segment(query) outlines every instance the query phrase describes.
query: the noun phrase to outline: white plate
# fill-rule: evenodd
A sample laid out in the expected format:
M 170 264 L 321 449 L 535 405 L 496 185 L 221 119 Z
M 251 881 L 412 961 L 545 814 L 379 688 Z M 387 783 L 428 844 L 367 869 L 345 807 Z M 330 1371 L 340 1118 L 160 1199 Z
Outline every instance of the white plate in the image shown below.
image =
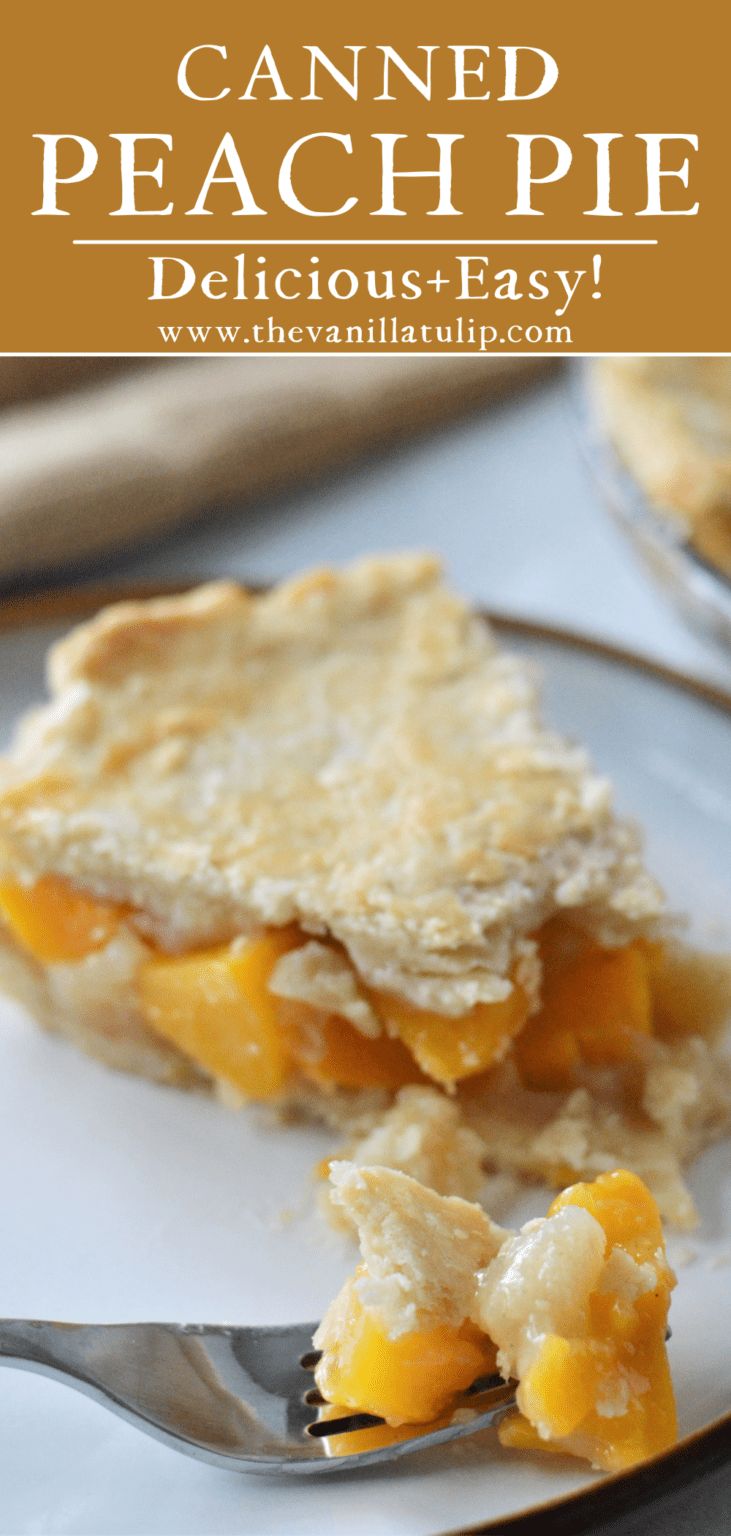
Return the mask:
M 31 1027 L 19 1009 L 0 1002 L 0 1315 L 93 1321 L 156 1319 L 277 1323 L 318 1315 L 352 1264 L 352 1254 L 314 1215 L 312 1169 L 332 1140 L 314 1129 L 272 1128 L 255 1112 L 232 1114 L 205 1100 L 114 1074 Z M 422 1453 L 386 1471 L 299 1482 L 230 1475 L 174 1455 L 62 1386 L 30 1374 L 0 1372 L 0 1529 L 5 1536 L 46 1531 L 133 1536 L 337 1532 L 339 1536 L 425 1536 L 517 1514 L 598 1484 L 578 1463 L 507 1454 L 488 1435 L 435 1453 Z M 728 711 L 690 689 L 590 648 L 522 630 L 511 638 L 545 669 L 548 713 L 558 725 L 586 741 L 617 786 L 619 802 L 647 828 L 650 863 L 666 884 L 672 903 L 693 914 L 697 936 L 716 947 L 731 945 L 731 788 L 728 769 L 731 728 Z M 690 1177 L 703 1221 L 674 1299 L 671 1351 L 683 1436 L 703 1429 L 725 1413 L 731 1400 L 731 1240 L 731 1149 L 727 1143 L 705 1154 Z M 5 740 L 15 715 L 42 692 L 42 655 L 60 625 L 29 621 L 0 635 L 0 739 Z M 544 1209 L 548 1196 L 527 1192 L 513 1220 Z M 617 1488 L 615 1479 L 601 1484 L 601 1513 L 607 1513 Z M 657 1479 L 658 1486 L 677 1473 L 677 1458 Z M 686 1260 L 687 1240 L 670 1244 Z

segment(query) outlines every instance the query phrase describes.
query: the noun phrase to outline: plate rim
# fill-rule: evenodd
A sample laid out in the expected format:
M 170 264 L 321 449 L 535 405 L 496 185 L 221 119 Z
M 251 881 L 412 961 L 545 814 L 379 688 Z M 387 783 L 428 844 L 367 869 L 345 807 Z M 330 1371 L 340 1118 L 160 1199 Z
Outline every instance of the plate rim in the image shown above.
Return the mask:
M 606 1521 L 670 1497 L 731 1460 L 731 1409 L 680 1440 L 669 1451 L 577 1490 L 492 1520 L 444 1530 L 438 1536 L 536 1536 L 582 1536 Z M 680 669 L 610 641 L 572 629 L 475 605 L 476 611 L 500 632 L 545 641 L 627 667 L 697 698 L 731 719 L 731 689 L 698 678 Z M 0 634 L 59 621 L 88 618 L 108 604 L 179 594 L 218 577 L 212 575 L 172 582 L 126 583 L 122 581 L 55 587 L 3 599 L 0 605 Z M 266 591 L 270 583 L 238 581 L 252 591 Z

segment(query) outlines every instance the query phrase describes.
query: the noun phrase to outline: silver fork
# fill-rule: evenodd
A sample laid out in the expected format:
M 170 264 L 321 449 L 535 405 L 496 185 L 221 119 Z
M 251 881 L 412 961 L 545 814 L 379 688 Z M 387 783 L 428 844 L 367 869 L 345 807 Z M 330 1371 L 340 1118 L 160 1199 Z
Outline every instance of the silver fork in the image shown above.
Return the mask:
M 198 1459 L 233 1471 L 305 1473 L 342 1470 L 377 1464 L 465 1436 L 494 1425 L 515 1402 L 515 1385 L 495 1376 L 479 1378 L 460 1398 L 447 1424 L 423 1434 L 405 1425 L 392 1444 L 358 1452 L 359 1431 L 384 1422 L 368 1414 L 351 1414 L 329 1421 L 317 1417 L 323 1401 L 311 1377 L 319 1357 L 311 1348 L 315 1323 L 275 1327 L 238 1327 L 152 1323 L 121 1325 L 82 1325 L 46 1321 L 0 1320 L 0 1363 L 50 1376 L 82 1392 L 164 1444 Z M 353 1436 L 353 1453 L 331 1455 L 329 1439 L 333 1434 Z

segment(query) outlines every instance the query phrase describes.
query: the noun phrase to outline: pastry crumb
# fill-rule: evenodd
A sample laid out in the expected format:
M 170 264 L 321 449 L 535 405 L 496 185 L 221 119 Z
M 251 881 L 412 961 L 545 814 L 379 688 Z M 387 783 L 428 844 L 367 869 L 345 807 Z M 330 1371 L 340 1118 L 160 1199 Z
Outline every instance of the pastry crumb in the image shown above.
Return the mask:
M 466 1200 L 476 1200 L 484 1181 L 484 1145 L 480 1136 L 463 1122 L 458 1105 L 436 1089 L 414 1086 L 401 1089 L 391 1107 L 371 1124 L 365 1133 L 353 1138 L 337 1156 L 357 1166 L 377 1165 L 407 1174 L 442 1195 L 456 1195 Z M 327 1191 L 325 1210 L 339 1226 L 343 1221 L 341 1203 L 332 1199 Z

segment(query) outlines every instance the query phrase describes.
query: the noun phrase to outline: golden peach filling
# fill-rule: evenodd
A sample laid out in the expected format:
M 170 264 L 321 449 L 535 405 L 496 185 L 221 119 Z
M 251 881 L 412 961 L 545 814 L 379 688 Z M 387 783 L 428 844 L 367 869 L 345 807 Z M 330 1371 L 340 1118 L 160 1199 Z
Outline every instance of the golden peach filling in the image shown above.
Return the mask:
M 503 1055 L 509 1042 L 525 1024 L 529 1009 L 528 997 L 518 983 L 514 983 L 512 991 L 504 1001 L 488 1004 L 477 1004 L 467 1014 L 455 1019 L 416 1007 L 403 999 L 381 991 L 371 993 L 377 1011 L 389 1031 L 402 1041 L 421 1070 L 427 1077 L 448 1088 L 465 1079 L 482 1073 Z
M 177 956 L 152 951 L 137 975 L 138 996 L 146 1023 L 214 1077 L 230 1084 L 246 1098 L 265 1099 L 278 1096 L 292 1070 L 321 1087 L 396 1089 L 429 1077 L 446 1086 L 485 1070 L 505 1049 L 508 1041 L 526 1020 L 529 1002 L 518 985 L 505 1002 L 477 1006 L 460 1020 L 443 1017 L 385 993 L 368 993 L 384 1029 L 375 1039 L 363 1033 L 347 1019 L 294 999 L 277 997 L 269 986 L 276 963 L 287 951 L 306 942 L 308 936 L 293 925 L 212 949 Z M 46 877 L 33 887 L 0 886 L 0 912 L 17 941 L 43 964 L 77 960 L 109 940 L 126 914 L 89 898 L 61 880 Z
M 321 1394 L 340 1409 L 365 1411 L 383 1418 L 391 1426 L 422 1423 L 436 1419 L 478 1376 L 496 1371 L 496 1353 L 491 1341 L 469 1320 L 456 1327 L 436 1321 L 389 1339 L 374 1314 L 361 1304 L 356 1287 L 364 1271 L 359 1269 L 341 1294 L 341 1321 L 336 1342 L 322 1357 L 315 1376 Z
M 181 957 L 155 956 L 142 964 L 136 982 L 145 1019 L 151 1027 L 219 1079 L 230 1083 L 244 1096 L 261 1100 L 279 1095 L 289 1073 L 290 1059 L 277 1019 L 277 1001 L 267 985 L 276 961 L 299 941 L 296 929 L 274 930 L 239 948 L 225 947 Z
M 548 924 L 539 938 L 542 966 L 541 1007 L 527 1022 L 514 1047 L 519 1072 L 527 1088 L 560 1091 L 573 1088 L 582 1064 L 620 1066 L 635 1058 L 638 1038 L 653 1033 L 654 977 L 661 964 L 661 949 L 639 939 L 619 949 L 605 950 L 586 940 L 565 944 L 565 930 L 556 922 Z
M 124 910 L 114 905 L 99 902 L 73 889 L 66 882 L 47 875 L 30 887 L 9 883 L 0 883 L 0 914 L 18 943 L 43 964 L 71 962 L 105 946 L 113 938 L 125 916 Z
M 677 1439 L 677 1416 L 665 1342 L 670 1294 L 675 1279 L 664 1261 L 664 1240 L 657 1205 L 644 1184 L 636 1175 L 620 1170 L 589 1183 L 579 1183 L 561 1193 L 549 1208 L 549 1216 L 569 1206 L 584 1208 L 594 1217 L 605 1233 L 608 1254 L 618 1250 L 639 1265 L 652 1265 L 655 1283 L 641 1294 L 628 1299 L 620 1283 L 615 1291 L 610 1285 L 590 1295 L 586 1336 L 571 1339 L 548 1334 L 520 1386 L 521 1411 L 504 1420 L 499 1431 L 501 1443 L 518 1448 L 545 1448 L 546 1441 L 557 1442 L 575 1436 L 574 1448 L 606 1470 L 618 1470 L 667 1449 Z
M 279 958 L 308 939 L 296 926 L 271 930 L 231 944 L 179 956 L 151 949 L 136 978 L 144 1022 L 212 1076 L 230 1084 L 244 1096 L 259 1099 L 276 1097 L 293 1071 L 320 1087 L 396 1089 L 428 1078 L 449 1090 L 490 1070 L 511 1046 L 524 1084 L 538 1090 L 563 1090 L 574 1086 L 582 1064 L 620 1066 L 635 1059 L 638 1039 L 653 1031 L 656 1011 L 666 1027 L 674 1001 L 661 967 L 661 950 L 641 940 L 615 950 L 603 950 L 555 919 L 538 934 L 543 973 L 540 1011 L 529 1017 L 529 997 L 516 981 L 504 1001 L 478 1005 L 456 1019 L 415 1006 L 400 996 L 360 987 L 383 1030 L 373 1038 L 345 1018 L 305 1002 L 276 996 L 269 985 Z M 0 914 L 18 943 L 42 964 L 73 962 L 104 946 L 132 913 L 89 897 L 61 879 L 46 876 L 31 887 L 0 884 Z
M 348 1088 L 380 1088 L 394 1092 L 405 1085 L 424 1080 L 413 1056 L 401 1040 L 382 1034 L 374 1038 L 364 1035 L 344 1017 L 326 1014 L 305 1003 L 288 999 L 280 1001 L 278 1011 L 279 1025 L 292 1059 L 300 1074 L 316 1085 L 326 1089 L 333 1086 Z
M 550 1332 L 531 1339 L 532 1323 L 524 1325 L 531 1362 L 518 1384 L 519 1406 L 499 1426 L 500 1443 L 513 1448 L 561 1450 L 588 1457 L 593 1464 L 609 1470 L 625 1467 L 666 1449 L 677 1437 L 676 1413 L 665 1342 L 672 1274 L 665 1263 L 663 1236 L 656 1204 L 639 1177 L 621 1170 L 566 1190 L 551 1205 L 548 1218 L 571 1206 L 588 1211 L 604 1233 L 606 1259 L 614 1262 L 616 1279 L 608 1262 L 598 1287 L 589 1296 L 583 1330 L 575 1337 Z M 317 1385 L 328 1403 L 331 1416 L 354 1410 L 381 1416 L 389 1426 L 432 1423 L 455 1405 L 461 1392 L 478 1376 L 495 1371 L 496 1344 L 472 1321 L 449 1327 L 434 1317 L 422 1320 L 419 1327 L 393 1336 L 361 1299 L 358 1286 L 369 1278 L 361 1265 L 331 1308 L 325 1326 L 327 1341 L 316 1372 Z M 627 1286 L 622 1260 L 640 1280 L 640 1295 Z M 525 1286 L 525 1275 L 508 1270 L 504 1285 Z M 567 1268 L 565 1284 L 570 1291 L 573 1276 Z M 483 1278 L 475 1276 L 478 1296 Z

